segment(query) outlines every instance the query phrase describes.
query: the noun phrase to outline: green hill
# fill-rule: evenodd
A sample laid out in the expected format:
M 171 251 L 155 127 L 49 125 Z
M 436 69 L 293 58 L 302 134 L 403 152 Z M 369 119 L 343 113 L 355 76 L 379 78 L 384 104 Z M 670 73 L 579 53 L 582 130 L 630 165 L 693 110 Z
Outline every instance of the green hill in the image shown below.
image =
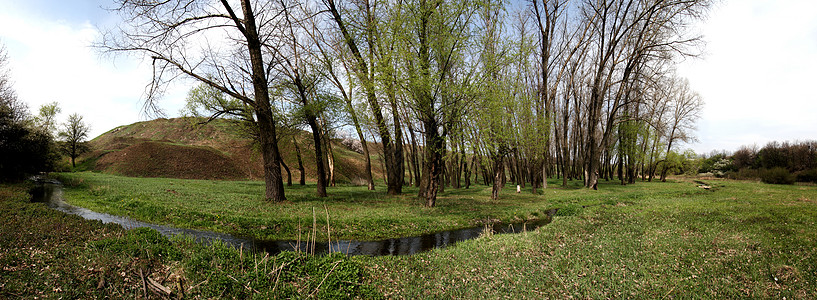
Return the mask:
M 263 178 L 263 164 L 260 152 L 250 139 L 245 136 L 235 124 L 225 120 L 215 120 L 206 124 L 199 124 L 203 119 L 191 118 L 176 118 L 172 119 L 157 119 L 117 127 L 93 139 L 90 143 L 92 151 L 80 157 L 79 169 L 135 177 L 160 177 L 194 179 L 248 180 L 258 180 Z M 310 132 L 299 131 L 292 136 L 280 137 L 279 146 L 284 161 L 290 169 L 295 185 L 300 175 L 298 168 L 296 152 L 293 140 L 297 141 L 302 157 L 307 181 L 315 181 L 314 150 Z M 362 184 L 366 181 L 361 177 L 365 172 L 365 160 L 363 156 L 333 139 L 332 146 L 335 157 L 335 182 L 344 183 Z M 382 169 L 373 163 L 374 178 L 382 178 Z M 282 173 L 286 181 L 286 171 L 282 167 Z M 371 161 L 376 162 L 378 157 L 374 156 Z M 373 149 L 373 156 L 377 151 Z

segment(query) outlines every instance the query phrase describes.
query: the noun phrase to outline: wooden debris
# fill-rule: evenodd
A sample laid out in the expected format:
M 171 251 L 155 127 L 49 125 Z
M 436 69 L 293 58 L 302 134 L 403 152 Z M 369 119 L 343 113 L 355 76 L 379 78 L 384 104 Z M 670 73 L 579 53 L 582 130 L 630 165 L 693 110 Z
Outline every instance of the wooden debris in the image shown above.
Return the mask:
M 161 294 L 165 296 L 169 296 L 172 294 L 172 290 L 162 285 L 156 281 L 151 278 L 147 278 L 148 287 L 153 291 L 157 293 Z

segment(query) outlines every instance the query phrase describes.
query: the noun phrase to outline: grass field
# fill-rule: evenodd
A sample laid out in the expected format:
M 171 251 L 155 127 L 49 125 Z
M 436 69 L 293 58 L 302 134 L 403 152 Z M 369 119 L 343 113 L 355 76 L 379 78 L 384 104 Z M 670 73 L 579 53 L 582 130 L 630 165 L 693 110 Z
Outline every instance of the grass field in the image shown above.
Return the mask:
M 738 298 L 817 299 L 817 189 L 813 186 L 779 186 L 745 182 L 713 181 L 714 191 L 693 190 L 690 183 L 642 183 L 626 187 L 602 186 L 598 192 L 572 191 L 568 193 L 592 193 L 616 203 L 590 206 L 575 212 L 573 216 L 558 217 L 549 225 L 523 235 L 497 235 L 465 242 L 456 247 L 405 257 L 378 257 L 368 264 L 373 284 L 389 297 L 400 298 L 530 298 L 639 298 L 652 299 L 675 298 L 711 299 Z
M 63 173 L 60 179 L 66 183 L 65 196 L 67 202 L 97 211 L 128 216 L 141 221 L 222 232 L 263 239 L 295 239 L 312 231 L 313 209 L 319 228 L 318 240 L 326 240 L 326 213 L 328 209 L 332 238 L 370 240 L 407 236 L 458 228 L 477 226 L 484 222 L 495 221 L 511 222 L 540 218 L 553 203 L 531 193 L 511 194 L 497 201 L 490 200 L 490 187 L 481 186 L 467 190 L 449 190 L 441 195 L 436 208 L 427 208 L 414 196 L 418 191 L 414 188 L 404 188 L 405 195 L 387 197 L 384 186 L 373 192 L 359 186 L 341 186 L 328 189 L 330 197 L 324 199 L 315 197 L 315 185 L 286 187 L 288 201 L 280 204 L 270 203 L 263 198 L 264 183 L 256 181 L 220 181 L 125 177 L 96 173 Z M 575 195 L 582 191 L 574 191 L 563 195 Z
M 78 216 L 65 214 L 49 208 L 44 203 L 30 203 L 27 184 L 0 184 L 0 288 L 0 299 L 35 299 L 40 298 L 63 299 L 174 299 L 178 298 L 197 299 L 278 299 L 307 298 L 332 299 L 353 297 L 358 298 L 376 298 L 380 296 L 369 286 L 363 283 L 363 257 L 346 257 L 342 255 L 317 256 L 288 252 L 273 256 L 257 253 L 248 253 L 221 244 L 203 245 L 189 239 L 179 238 L 167 239 L 154 230 L 143 228 L 125 231 L 118 225 L 104 225 L 98 221 L 87 221 Z
M 258 182 L 240 182 L 129 178 L 90 173 L 63 174 L 68 202 L 96 210 L 125 215 L 146 221 L 270 238 L 296 238 L 299 220 L 305 233 L 315 207 L 319 226 L 325 226 L 324 204 L 330 214 L 332 237 L 373 239 L 470 226 L 486 220 L 510 221 L 538 217 L 548 208 L 560 208 L 552 223 L 535 231 L 513 235 L 488 235 L 450 247 L 409 256 L 393 257 L 357 257 L 347 261 L 337 257 L 318 263 L 319 258 L 279 259 L 306 268 L 292 271 L 286 288 L 269 293 L 274 286 L 268 273 L 252 271 L 262 258 L 239 254 L 239 250 L 196 246 L 187 241 L 174 241 L 166 248 L 183 249 L 184 255 L 160 259 L 156 265 L 181 275 L 189 282 L 200 282 L 214 277 L 197 289 L 196 297 L 262 297 L 250 289 L 271 295 L 309 295 L 312 290 L 328 293 L 315 279 L 330 274 L 343 263 L 353 284 L 335 286 L 341 293 L 320 295 L 399 298 L 647 298 L 734 298 L 817 299 L 817 186 L 789 186 L 733 181 L 706 181 L 713 189 L 703 190 L 690 180 L 678 179 L 674 182 L 642 182 L 628 186 L 602 182 L 598 191 L 578 188 L 579 182 L 568 188 L 551 188 L 544 195 L 504 192 L 498 201 L 489 201 L 490 188 L 481 186 L 467 190 L 447 189 L 438 202 L 440 208 L 424 208 L 409 189 L 404 196 L 393 197 L 352 186 L 329 188 L 330 199 L 313 198 L 314 186 L 288 188 L 289 202 L 281 204 L 266 203 L 262 198 L 263 185 Z M 100 247 L 97 241 L 75 248 L 80 253 L 113 252 L 120 263 L 105 265 L 111 273 L 133 261 L 143 261 L 144 253 L 109 249 L 139 249 L 126 237 L 131 234 L 115 233 L 104 245 L 126 243 L 126 247 Z M 17 271 L 6 271 L 9 258 L 4 258 L 4 278 Z M 87 265 L 82 259 L 65 263 Z M 77 280 L 94 281 L 97 277 L 87 276 Z M 26 218 L 6 218 L 5 223 Z M 81 246 L 83 237 L 76 237 L 76 244 Z M 23 249 L 22 260 L 30 254 Z M 36 224 L 52 222 L 45 218 Z M 47 252 L 51 244 L 41 246 Z M 142 231 L 138 237 L 151 235 Z

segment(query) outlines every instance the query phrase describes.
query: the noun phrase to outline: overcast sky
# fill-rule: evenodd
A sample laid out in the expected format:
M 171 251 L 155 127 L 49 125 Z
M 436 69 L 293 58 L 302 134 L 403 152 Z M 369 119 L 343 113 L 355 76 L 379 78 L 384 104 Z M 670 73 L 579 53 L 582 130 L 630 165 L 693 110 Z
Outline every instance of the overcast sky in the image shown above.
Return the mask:
M 770 141 L 817 140 L 817 0 L 725 0 L 713 9 L 708 20 L 697 26 L 707 42 L 705 57 L 685 61 L 679 67 L 679 73 L 690 80 L 691 85 L 704 98 L 705 106 L 697 131 L 698 143 L 682 146 L 703 153 L 723 149 L 732 151 L 743 145 L 763 145 Z M 58 101 L 62 109 L 61 121 L 70 113 L 79 112 L 92 126 L 91 136 L 96 136 L 117 126 L 146 120 L 141 111 L 143 91 L 150 78 L 150 65 L 124 56 L 115 60 L 101 57 L 89 45 L 100 38 L 100 30 L 117 23 L 117 17 L 99 8 L 110 4 L 102 0 L 0 0 L 0 42 L 7 46 L 14 87 L 22 101 L 27 102 L 32 112 L 44 103 Z M 188 87 L 180 84 L 170 90 L 161 104 L 170 117 L 178 116 Z

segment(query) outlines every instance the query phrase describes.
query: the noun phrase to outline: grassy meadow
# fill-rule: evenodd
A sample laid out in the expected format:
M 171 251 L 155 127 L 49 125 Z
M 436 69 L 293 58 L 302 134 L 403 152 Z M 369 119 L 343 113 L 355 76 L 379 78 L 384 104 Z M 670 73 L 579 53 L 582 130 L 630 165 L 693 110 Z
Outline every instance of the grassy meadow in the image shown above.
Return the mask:
M 817 297 L 817 191 L 814 186 L 777 186 L 749 182 L 715 181 L 711 190 L 689 188 L 692 183 L 641 183 L 626 187 L 602 186 L 597 193 L 583 190 L 569 193 L 592 193 L 616 203 L 586 206 L 569 216 L 555 218 L 552 223 L 535 231 L 518 235 L 495 235 L 462 243 L 458 246 L 411 256 L 374 258 L 369 265 L 371 280 L 387 297 L 404 298 L 517 298 L 637 298 L 654 299 L 677 298 L 713 299 L 736 298 L 813 299 Z
M 479 186 L 466 190 L 448 189 L 438 200 L 439 206 L 434 208 L 423 207 L 423 202 L 415 197 L 417 188 L 406 187 L 402 196 L 387 196 L 383 184 L 374 193 L 361 186 L 340 186 L 328 189 L 329 197 L 323 199 L 315 196 L 315 184 L 300 186 L 296 184 L 286 189 L 288 201 L 278 204 L 267 202 L 264 198 L 264 183 L 259 181 L 224 181 L 126 177 L 97 173 L 61 173 L 60 178 L 65 184 L 66 202 L 101 212 L 128 216 L 137 220 L 187 228 L 208 230 L 264 239 L 294 239 L 312 232 L 313 214 L 319 227 L 317 239 L 326 241 L 326 215 L 328 211 L 332 238 L 370 240 L 416 235 L 445 230 L 477 226 L 486 222 L 512 222 L 541 218 L 552 203 L 530 193 L 512 194 L 508 188 L 508 196 L 496 201 L 490 200 L 490 187 Z
M 771 185 L 753 182 L 705 180 L 713 188 L 704 190 L 691 180 L 677 179 L 672 182 L 642 182 L 627 186 L 602 181 L 598 191 L 579 188 L 579 181 L 564 189 L 553 182 L 545 194 L 516 193 L 507 188 L 496 202 L 489 199 L 490 187 L 477 186 L 467 190 L 446 189 L 435 208 L 424 208 L 410 187 L 403 196 L 386 196 L 383 190 L 367 191 L 365 187 L 347 186 L 329 188 L 330 198 L 314 198 L 314 185 L 287 187 L 289 201 L 279 204 L 264 202 L 262 182 L 132 178 L 92 173 L 60 174 L 69 203 L 145 221 L 264 238 L 296 238 L 310 231 L 314 209 L 319 233 L 326 229 L 325 212 L 329 211 L 331 238 L 377 239 L 472 226 L 488 221 L 508 222 L 541 217 L 548 208 L 560 208 L 552 223 L 534 231 L 511 235 L 488 235 L 452 246 L 410 256 L 345 258 L 341 256 L 313 257 L 285 253 L 272 258 L 219 246 L 205 246 L 175 238 L 168 241 L 147 230 L 126 232 L 91 221 L 110 233 L 77 237 L 72 243 L 82 259 L 69 259 L 62 265 L 77 265 L 76 271 L 85 275 L 88 264 L 102 264 L 102 274 L 116 274 L 124 267 L 132 283 L 139 281 L 134 262 L 150 261 L 152 273 L 176 279 L 191 298 L 224 297 L 368 298 L 377 297 L 410 299 L 461 298 L 767 298 L 808 299 L 817 297 L 817 186 Z M 73 218 L 43 208 L 41 225 Z M 92 274 L 76 279 L 95 292 L 99 275 Z M 9 278 L 17 272 L 5 251 L 3 278 Z M 53 244 L 32 238 L 25 241 L 48 253 Z M 42 205 L 3 201 L 16 205 L 3 215 Z M 6 225 L 32 217 L 28 215 L 22 217 L 4 216 Z M 319 279 L 336 278 L 331 287 Z M 32 234 L 46 230 L 33 225 Z M 30 258 L 25 249 L 20 259 Z M 30 291 L 18 286 L 13 291 Z
M 346 257 L 342 255 L 312 256 L 301 253 L 286 252 L 274 256 L 258 253 L 247 253 L 222 244 L 204 245 L 189 239 L 178 237 L 169 239 L 150 229 L 142 228 L 126 231 L 121 226 L 86 220 L 48 208 L 44 203 L 30 203 L 28 191 L 32 186 L 25 184 L 0 184 L 0 252 L 0 299 L 92 299 L 101 298 L 124 299 L 247 299 L 251 298 L 266 299 L 316 298 L 323 299 L 356 298 L 380 298 L 378 292 L 364 282 L 363 257 Z

